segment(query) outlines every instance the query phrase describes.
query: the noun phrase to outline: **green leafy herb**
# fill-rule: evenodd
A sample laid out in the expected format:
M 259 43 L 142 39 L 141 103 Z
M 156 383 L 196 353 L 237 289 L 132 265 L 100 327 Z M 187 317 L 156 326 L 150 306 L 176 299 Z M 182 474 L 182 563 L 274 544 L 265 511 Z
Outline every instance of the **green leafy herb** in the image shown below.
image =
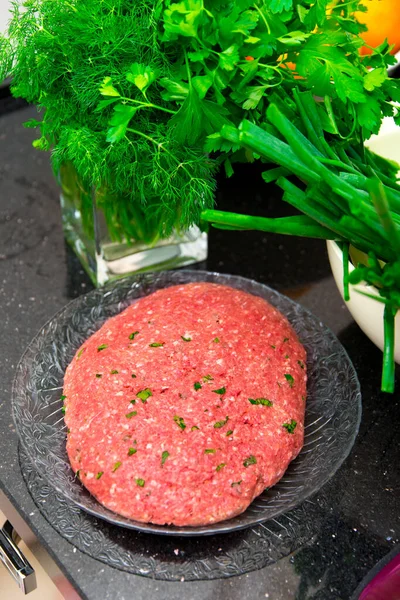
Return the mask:
M 213 392 L 217 394 L 222 395 L 226 393 L 226 388 L 224 387 L 214 390 L 212 390 Z
M 283 343 L 290 341 L 289 340 L 288 336 L 287 338 L 286 336 L 283 340 Z
M 175 422 L 183 431 L 186 427 L 186 425 L 183 418 L 176 415 L 175 414 L 174 419 Z
M 131 401 L 130 399 L 130 403 L 134 405 L 136 404 L 136 399 L 132 399 Z
M 270 345 L 271 348 L 276 349 L 276 346 L 274 345 Z
M 102 374 L 98 373 L 97 372 L 95 376 L 97 377 L 95 378 L 101 378 L 102 376 Z
M 102 471 L 101 471 L 97 473 L 96 478 L 98 480 L 100 479 L 104 472 Z
M 100 344 L 102 345 L 98 346 L 97 351 L 99 352 L 107 348 L 107 344 Z
M 129 455 L 127 456 L 131 456 L 137 452 L 137 449 L 132 447 L 130 447 L 127 454 Z
M 61 409 L 61 411 L 65 416 L 66 411 L 66 407 L 64 405 Z
M 144 403 L 147 403 L 147 399 L 153 395 L 151 389 L 149 388 L 145 388 L 137 393 L 136 396 L 137 397 Z
M 233 434 L 233 430 L 229 430 L 226 434 L 227 437 L 231 436 Z
M 165 462 L 170 455 L 168 451 L 163 451 L 162 454 L 161 461 L 161 465 L 164 465 Z
M 194 384 L 194 388 L 196 391 L 202 388 L 202 384 L 201 386 L 200 382 L 195 382 Z
M 113 370 L 110 371 L 111 374 L 118 374 L 118 370 L 113 369 Z
M 236 482 L 232 482 L 231 484 L 231 487 L 235 487 L 240 485 L 242 482 L 242 480 Z
M 61 395 L 60 399 L 63 403 L 65 401 L 66 397 L 66 395 Z
M 257 460 L 255 456 L 254 455 L 250 455 L 249 457 L 245 459 L 243 463 L 244 467 L 249 467 L 249 466 L 257 463 Z
M 137 377 L 136 374 L 132 373 L 131 376 L 132 378 L 136 378 Z
M 129 336 L 129 339 L 132 340 L 136 337 L 135 336 L 139 334 L 139 331 L 134 331 L 136 332 L 132 332 Z
M 284 374 L 285 378 L 288 382 L 290 387 L 293 388 L 294 383 L 294 379 L 292 375 L 290 374 Z
M 137 415 L 137 411 L 132 411 L 130 412 L 125 415 L 126 417 L 126 418 L 130 419 L 135 416 Z
M 214 449 L 208 448 L 210 449 L 205 449 L 205 454 L 215 454 L 216 452 L 216 450 Z
M 112 472 L 115 472 L 122 464 L 122 462 L 121 461 L 117 461 L 114 465 L 112 469 Z
M 216 471 L 218 472 L 226 466 L 226 463 L 221 463 L 216 467 Z
M 186 342 L 188 342 L 192 341 L 192 338 L 188 337 L 181 336 L 181 339 Z
M 164 342 L 160 343 L 156 342 L 152 342 L 154 343 L 149 344 L 149 347 L 162 347 L 164 346 Z
M 140 478 L 136 478 L 138 479 L 135 479 L 136 484 L 140 487 L 144 487 L 145 483 L 145 480 Z
M 77 356 L 77 360 L 81 357 L 86 348 L 82 348 L 78 353 Z
M 221 340 L 217 337 L 216 336 L 213 340 L 214 343 L 219 343 L 220 341 Z
M 281 426 L 283 427 L 289 432 L 287 433 L 293 434 L 295 429 L 297 425 L 297 422 L 293 419 L 291 419 L 290 423 L 285 423 Z
M 214 424 L 214 428 L 221 428 L 228 422 L 229 418 L 228 415 L 225 419 L 225 420 L 218 421 L 215 423 Z
M 191 431 L 199 430 L 199 427 L 195 425 L 191 427 Z
M 269 407 L 273 405 L 273 402 L 265 398 L 257 398 L 255 399 L 249 398 L 249 402 L 254 405 L 260 405 L 267 406 Z
M 305 367 L 304 362 L 300 360 L 297 361 L 297 362 L 301 368 L 302 369 L 306 368 Z

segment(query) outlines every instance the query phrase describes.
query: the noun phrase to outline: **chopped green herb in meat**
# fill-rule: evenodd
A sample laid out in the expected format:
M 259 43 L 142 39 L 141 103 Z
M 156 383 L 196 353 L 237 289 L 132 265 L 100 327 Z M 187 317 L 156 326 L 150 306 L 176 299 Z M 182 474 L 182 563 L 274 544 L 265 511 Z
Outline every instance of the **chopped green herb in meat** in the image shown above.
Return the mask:
M 251 455 L 249 457 L 245 459 L 243 463 L 244 467 L 249 467 L 249 466 L 257 463 L 257 460 L 255 456 Z
M 216 467 L 216 471 L 218 472 L 226 466 L 226 463 L 221 463 Z
M 117 461 L 114 465 L 112 471 L 113 472 L 115 472 L 122 464 L 122 462 L 121 461 Z
M 233 434 L 233 430 L 229 430 L 226 434 L 227 437 L 231 436 Z
M 202 388 L 202 384 L 201 386 L 200 382 L 195 382 L 194 384 L 194 388 L 196 391 Z
M 144 403 L 146 403 L 148 398 L 152 396 L 153 395 L 151 390 L 149 389 L 151 388 L 145 388 L 137 393 L 136 396 Z
M 212 381 L 213 379 L 213 377 L 212 376 L 208 374 L 208 375 L 203 376 L 202 378 L 204 382 Z
M 292 375 L 288 374 L 286 374 L 284 375 L 289 384 L 290 388 L 293 388 L 294 383 L 294 379 Z
M 131 456 L 134 455 L 137 451 L 137 449 L 132 447 L 130 447 L 127 454 L 129 455 L 127 456 Z
M 273 405 L 273 402 L 265 398 L 257 398 L 255 399 L 249 398 L 249 402 L 253 405 L 260 405 L 267 406 L 269 407 Z
M 112 374 L 118 374 L 119 373 L 118 370 L 117 370 L 114 369 L 109 372 Z
M 176 415 L 175 414 L 174 419 L 175 422 L 183 431 L 186 427 L 186 423 L 185 425 L 184 420 L 183 418 Z
M 232 482 L 231 485 L 231 487 L 235 487 L 240 485 L 242 482 L 242 480 L 241 480 L 237 482 Z
M 181 336 L 181 339 L 186 342 L 188 342 L 192 341 L 192 338 L 188 337 Z
M 191 431 L 199 430 L 199 427 L 195 425 L 191 427 Z
M 226 420 L 217 421 L 219 422 L 214 423 L 214 428 L 221 428 L 228 422 L 229 418 L 228 416 L 224 419 Z
M 103 474 L 103 471 L 99 472 L 98 472 L 96 476 L 96 479 L 99 480 Z
M 95 376 L 97 377 L 95 378 L 101 378 L 102 376 L 102 374 L 98 373 L 97 372 Z
M 214 449 L 205 449 L 205 454 L 215 454 L 216 452 L 216 450 Z
M 300 360 L 297 361 L 297 362 L 301 368 L 302 369 L 306 368 L 305 367 L 304 362 Z
M 132 340 L 134 339 L 137 334 L 139 334 L 139 331 L 134 331 L 136 332 L 132 332 L 129 336 L 129 339 Z
M 285 423 L 281 426 L 283 427 L 289 432 L 287 433 L 293 434 L 295 429 L 297 425 L 297 422 L 293 419 L 291 419 L 290 423 Z
M 162 467 L 170 455 L 168 451 L 164 451 L 162 452 L 161 461 L 161 462 Z
M 225 387 L 221 387 L 221 388 L 214 390 L 212 390 L 213 392 L 217 394 L 222 395 L 226 393 L 226 389 Z
M 97 351 L 99 352 L 107 348 L 108 347 L 107 344 L 100 344 L 102 345 L 98 346 Z
M 83 348 L 78 352 L 77 359 L 79 359 L 80 358 L 85 350 L 85 348 Z
M 136 484 L 140 487 L 144 487 L 145 483 L 145 480 L 140 478 L 136 478 L 138 479 L 135 479 Z
M 160 343 L 158 342 L 154 342 L 150 344 L 149 343 L 149 347 L 162 347 L 164 346 L 164 342 Z
M 132 411 L 128 413 L 124 416 L 129 419 L 137 415 L 137 411 Z
M 216 336 L 213 340 L 214 343 L 219 343 L 220 341 L 221 340 L 217 337 Z

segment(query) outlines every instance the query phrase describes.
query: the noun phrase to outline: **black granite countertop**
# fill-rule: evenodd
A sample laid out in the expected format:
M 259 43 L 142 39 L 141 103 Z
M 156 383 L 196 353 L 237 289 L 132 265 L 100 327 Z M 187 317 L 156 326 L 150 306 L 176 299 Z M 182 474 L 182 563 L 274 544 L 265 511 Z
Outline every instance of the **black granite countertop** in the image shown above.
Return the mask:
M 371 568 L 381 559 L 395 550 L 400 541 L 399 473 L 400 455 L 397 433 L 400 420 L 400 380 L 393 396 L 380 393 L 380 353 L 354 323 L 339 295 L 331 275 L 324 243 L 253 232 L 237 233 L 213 230 L 209 237 L 209 258 L 202 268 L 241 275 L 266 283 L 300 302 L 332 329 L 346 349 L 358 372 L 363 396 L 363 416 L 359 434 L 350 456 L 331 481 L 309 503 L 318 508 L 319 530 L 313 531 L 305 517 L 302 539 L 289 546 L 278 561 L 253 571 L 244 562 L 241 576 L 201 581 L 162 581 L 125 572 L 94 559 L 71 544 L 52 527 L 39 510 L 27 488 L 20 468 L 17 437 L 11 417 L 11 386 L 19 358 L 33 336 L 51 316 L 71 299 L 91 289 L 91 284 L 63 240 L 57 189 L 46 155 L 33 149 L 31 143 L 35 134 L 20 124 L 35 115 L 35 109 L 19 106 L 17 110 L 0 116 L 0 313 L 2 318 L 0 380 L 0 487 L 55 560 L 82 598 L 97 599 L 207 600 L 215 598 L 289 600 L 349 600 Z M 253 214 L 282 215 L 287 211 L 276 188 L 260 185 L 257 167 L 242 167 L 232 180 L 219 182 L 218 206 L 244 212 L 251 205 Z M 197 542 L 202 553 L 206 556 L 211 540 L 204 538 Z M 163 548 L 164 538 L 153 538 L 148 546 Z

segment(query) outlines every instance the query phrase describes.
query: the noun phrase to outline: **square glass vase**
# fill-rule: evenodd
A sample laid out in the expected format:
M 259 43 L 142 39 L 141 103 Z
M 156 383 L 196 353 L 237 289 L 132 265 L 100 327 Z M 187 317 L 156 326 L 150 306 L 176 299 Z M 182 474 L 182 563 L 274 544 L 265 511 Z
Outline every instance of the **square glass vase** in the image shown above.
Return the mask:
M 130 201 L 128 216 L 123 204 L 129 199 L 110 197 L 105 190 L 86 189 L 77 175 L 72 165 L 64 165 L 58 175 L 61 190 L 60 195 L 63 231 L 66 239 L 77 255 L 83 267 L 96 287 L 132 274 L 150 271 L 168 270 L 193 264 L 205 260 L 208 252 L 208 243 L 207 234 L 194 225 L 184 232 L 173 231 L 169 238 L 160 238 L 156 232 L 157 226 L 153 232 L 147 227 L 141 207 L 134 208 L 136 214 L 132 216 L 132 201 Z M 118 220 L 121 214 L 124 222 Z

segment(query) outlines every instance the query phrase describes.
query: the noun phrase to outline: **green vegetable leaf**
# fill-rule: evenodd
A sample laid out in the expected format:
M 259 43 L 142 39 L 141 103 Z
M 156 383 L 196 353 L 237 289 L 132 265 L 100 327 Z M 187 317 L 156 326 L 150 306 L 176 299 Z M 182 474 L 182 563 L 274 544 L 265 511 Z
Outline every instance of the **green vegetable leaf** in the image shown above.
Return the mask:
M 141 92 L 145 93 L 150 86 L 157 78 L 159 74 L 157 70 L 154 70 L 149 66 L 139 63 L 133 63 L 130 67 L 130 69 L 126 76 L 127 80 L 135 85 Z
M 289 11 L 292 8 L 293 4 L 293 0 L 266 0 L 265 4 L 268 9 L 273 13 L 275 14 L 277 13 L 281 13 L 285 11 Z
M 170 455 L 168 451 L 163 451 L 162 453 L 161 462 L 161 466 L 163 466 L 167 459 Z
M 226 463 L 221 463 L 216 467 L 216 471 L 218 472 L 223 469 L 226 465 Z
M 172 80 L 165 77 L 159 80 L 161 86 L 165 88 L 166 91 L 161 93 L 161 97 L 167 101 L 184 101 L 189 93 L 189 85 L 181 81 Z
M 98 346 L 97 350 L 98 352 L 103 350 L 107 348 L 108 347 L 107 344 L 100 344 L 102 345 Z
M 121 461 L 117 461 L 114 465 L 112 471 L 113 472 L 115 472 L 122 464 L 122 462 Z
M 136 452 L 137 454 L 137 449 L 132 447 L 130 447 L 127 454 L 129 455 L 127 456 L 131 456 L 135 454 Z
M 202 388 L 202 386 L 200 382 L 195 382 L 194 384 L 194 388 L 196 391 Z
M 129 339 L 132 340 L 136 337 L 135 336 L 139 334 L 139 331 L 134 331 L 136 332 L 132 332 L 129 336 Z
M 368 72 L 364 77 L 364 88 L 368 91 L 372 91 L 376 88 L 382 86 L 383 82 L 388 79 L 387 70 L 384 68 L 377 68 Z
M 119 101 L 119 97 L 116 97 L 108 99 L 102 100 L 101 100 L 95 109 L 94 113 L 95 112 L 100 112 L 105 108 L 118 101 Z
M 108 96 L 119 97 L 120 93 L 116 90 L 112 84 L 112 80 L 111 77 L 105 77 L 102 84 L 99 89 L 100 93 L 104 96 Z
M 131 419 L 132 417 L 137 415 L 137 411 L 132 411 L 130 412 L 125 415 L 127 417 L 125 418 Z
M 105 472 L 101 471 L 97 473 L 96 478 L 98 481 L 104 473 Z
M 154 342 L 149 344 L 149 347 L 163 347 L 165 343 L 163 342 Z
M 215 454 L 216 452 L 216 450 L 214 449 L 208 448 L 204 450 L 205 454 Z
M 141 478 L 136 478 L 138 479 L 135 479 L 136 484 L 140 487 L 144 487 L 145 483 L 145 480 Z
M 223 70 L 230 71 L 234 70 L 236 66 L 240 59 L 237 45 L 235 43 L 219 54 L 219 65 Z

